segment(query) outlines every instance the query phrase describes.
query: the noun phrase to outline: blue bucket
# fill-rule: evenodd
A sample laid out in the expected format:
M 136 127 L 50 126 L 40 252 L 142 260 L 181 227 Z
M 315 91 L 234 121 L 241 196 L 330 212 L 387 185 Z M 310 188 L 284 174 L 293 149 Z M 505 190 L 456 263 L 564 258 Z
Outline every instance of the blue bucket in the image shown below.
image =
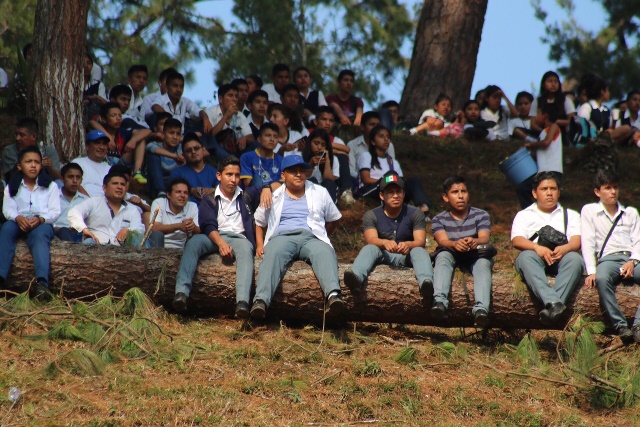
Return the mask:
M 516 186 L 524 181 L 533 175 L 537 173 L 537 165 L 527 148 L 523 147 L 517 151 L 499 164 L 500 171 Z

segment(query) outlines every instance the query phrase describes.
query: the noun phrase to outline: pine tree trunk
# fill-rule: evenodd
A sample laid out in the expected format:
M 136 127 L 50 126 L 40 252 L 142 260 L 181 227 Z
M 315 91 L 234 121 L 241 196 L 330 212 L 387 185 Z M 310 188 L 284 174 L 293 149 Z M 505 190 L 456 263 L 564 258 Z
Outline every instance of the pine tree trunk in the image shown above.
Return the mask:
M 450 95 L 454 109 L 459 109 L 469 98 L 476 67 L 476 62 L 488 0 L 425 0 L 418 24 L 410 67 L 400 105 L 400 115 L 409 120 L 416 120 L 424 109 L 432 107 L 436 98 L 441 92 Z
M 37 119 L 40 127 L 40 139 L 49 144 L 54 144 L 63 163 L 79 155 L 84 145 L 84 138 L 82 104 L 83 80 L 83 64 L 86 45 L 86 30 L 89 0 L 38 0 L 34 28 L 34 40 L 30 56 L 29 87 L 27 110 L 29 115 Z
M 95 294 L 102 295 L 110 291 L 119 296 L 132 287 L 139 287 L 159 304 L 170 306 L 174 293 L 175 282 L 181 254 L 180 250 L 158 249 L 137 250 L 121 248 L 64 243 L 57 241 L 52 244 L 51 257 L 53 289 L 67 297 L 84 297 Z M 341 284 L 344 298 L 350 308 L 344 320 L 357 321 L 446 326 L 473 326 L 471 311 L 474 304 L 472 277 L 456 275 L 450 297 L 449 320 L 442 324 L 430 318 L 428 305 L 421 299 L 412 269 L 397 269 L 381 266 L 372 273 L 361 296 L 355 297 Z M 297 319 L 313 322 L 322 320 L 323 298 L 319 285 L 310 267 L 302 262 L 296 262 L 289 269 L 268 312 L 272 318 Z M 231 315 L 235 307 L 235 265 L 223 264 L 219 256 L 214 255 L 202 260 L 199 264 L 188 305 L 191 313 L 210 315 L 218 314 Z M 542 308 L 538 302 L 533 303 L 530 293 L 514 284 L 515 271 L 494 273 L 490 319 L 492 327 L 511 329 L 547 329 L 539 322 L 538 312 Z M 603 320 L 596 289 L 585 289 L 580 285 L 570 299 L 564 320 L 568 320 L 577 311 L 597 320 Z M 32 259 L 25 243 L 19 242 L 8 284 L 27 284 L 34 278 Z M 630 319 L 634 317 L 640 298 L 640 286 L 619 286 L 615 294 L 625 315 Z M 340 264 L 340 277 L 349 265 Z M 470 294 L 467 296 L 462 285 L 465 281 Z M 256 272 L 260 264 L 256 260 Z

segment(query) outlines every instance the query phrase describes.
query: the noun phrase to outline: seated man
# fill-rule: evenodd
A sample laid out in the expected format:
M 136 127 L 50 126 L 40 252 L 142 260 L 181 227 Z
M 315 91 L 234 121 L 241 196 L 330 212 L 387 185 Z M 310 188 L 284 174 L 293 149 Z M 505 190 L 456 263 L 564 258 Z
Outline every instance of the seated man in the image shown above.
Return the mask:
M 69 224 L 84 236 L 83 243 L 137 247 L 141 242 L 145 229 L 138 211 L 134 205 L 125 201 L 127 182 L 127 176 L 118 170 L 104 176 L 103 196 L 91 198 L 71 208 L 68 214 Z
M 290 83 L 290 70 L 287 64 L 277 63 L 272 68 L 271 79 L 272 83 L 266 84 L 260 88 L 267 93 L 269 103 L 279 103 L 282 89 L 288 84 Z
M 332 107 L 341 124 L 348 125 L 352 124 L 356 126 L 360 126 L 363 113 L 364 104 L 361 98 L 352 95 L 355 79 L 355 73 L 351 70 L 341 70 L 337 79 L 339 89 L 339 93 L 326 96 L 326 101 L 330 107 Z
M 215 191 L 215 188 L 218 184 L 217 172 L 215 168 L 209 165 L 204 162 L 204 148 L 196 133 L 191 132 L 186 134 L 182 142 L 182 152 L 187 163 L 171 171 L 171 180 L 178 178 L 183 178 L 190 184 L 190 193 L 189 200 L 199 206 L 202 199 Z
M 469 193 L 463 177 L 455 176 L 446 179 L 443 184 L 443 201 L 449 205 L 449 210 L 436 215 L 432 220 L 432 230 L 438 246 L 435 259 L 433 301 L 431 316 L 436 319 L 445 319 L 448 306 L 448 296 L 451 288 L 453 273 L 456 267 L 471 271 L 474 278 L 474 284 L 475 304 L 472 311 L 477 327 L 488 327 L 488 317 L 491 297 L 493 254 L 485 256 L 482 252 L 478 250 L 478 246 L 488 244 L 490 240 L 490 218 L 488 212 L 469 206 Z
M 167 189 L 166 198 L 159 198 L 153 201 L 151 208 L 152 213 L 159 207 L 159 212 L 154 222 L 153 231 L 150 236 L 151 246 L 182 249 L 190 236 L 198 234 L 200 230 L 198 223 L 198 206 L 194 203 L 189 201 L 190 185 L 184 178 L 176 178 L 170 182 Z
M 235 157 L 231 156 L 222 160 L 218 165 L 217 179 L 221 182 L 213 194 L 205 197 L 199 207 L 199 218 L 202 234 L 196 234 L 186 244 L 177 276 L 173 308 L 179 312 L 185 312 L 198 262 L 201 257 L 213 253 L 219 253 L 223 259 L 236 260 L 236 317 L 244 319 L 249 318 L 249 304 L 254 272 L 254 259 L 255 237 L 253 223 L 253 214 L 259 201 L 260 189 L 249 188 L 244 191 L 239 187 L 240 177 L 240 161 Z
M 41 153 L 36 146 L 28 146 L 18 153 L 17 172 L 13 174 L 4 191 L 2 211 L 6 220 L 0 229 L 0 289 L 4 289 L 10 270 L 15 253 L 17 237 L 26 236 L 26 241 L 34 261 L 36 283 L 31 289 L 31 296 L 36 299 L 50 300 L 49 285 L 50 243 L 54 236 L 52 225 L 60 214 L 59 188 L 43 170 Z
M 581 277 L 583 268 L 582 260 L 578 252 L 580 248 L 580 217 L 577 212 L 564 208 L 558 203 L 560 192 L 557 176 L 552 172 L 542 171 L 533 176 L 532 194 L 536 202 L 516 215 L 512 225 L 511 238 L 513 246 L 521 252 L 516 260 L 515 266 L 527 285 L 545 307 L 539 312 L 541 322 L 548 324 L 556 323 L 566 308 L 565 304 Z M 555 238 L 556 244 L 540 238 L 541 228 L 548 226 L 558 233 L 564 233 L 566 243 L 557 245 L 562 239 Z M 553 288 L 547 280 L 547 275 L 557 275 Z
M 360 252 L 355 260 L 351 269 L 344 272 L 344 283 L 355 293 L 359 292 L 361 286 L 376 265 L 381 264 L 414 268 L 419 287 L 422 293 L 424 288 L 430 289 L 429 293 L 433 293 L 433 272 L 430 258 L 425 248 L 426 240 L 426 221 L 422 210 L 404 203 L 404 180 L 392 171 L 385 174 L 381 179 L 379 197 L 383 201 L 383 205 L 366 212 L 363 219 L 364 237 L 367 244 Z
M 6 175 L 14 169 L 18 162 L 18 153 L 28 146 L 35 146 L 40 148 L 43 156 L 42 161 L 42 165 L 47 174 L 53 179 L 60 179 L 60 163 L 58 153 L 55 147 L 51 144 L 44 145 L 44 143 L 38 141 L 39 129 L 38 122 L 32 118 L 22 118 L 17 121 L 15 128 L 15 143 L 7 145 L 2 152 L 2 167 L 1 178 L 6 180 Z
M 79 190 L 90 197 L 103 196 L 103 184 L 104 177 L 108 174 L 110 167 L 105 161 L 107 157 L 109 141 L 109 137 L 101 131 L 93 130 L 87 134 L 85 145 L 87 156 L 74 159 L 72 162 L 77 164 L 83 169 L 83 184 Z
M 640 343 L 640 307 L 637 312 L 631 329 L 629 329 L 627 319 L 621 311 L 615 296 L 615 286 L 623 280 L 629 280 L 640 284 L 640 219 L 636 208 L 622 206 L 618 200 L 619 194 L 618 177 L 614 172 L 601 170 L 596 173 L 594 180 L 594 191 L 600 202 L 588 204 L 583 207 L 581 213 L 582 251 L 587 273 L 584 286 L 591 288 L 596 285 L 605 316 L 623 341 L 634 340 Z
M 69 209 L 89 198 L 89 197 L 81 193 L 79 189 L 82 183 L 83 175 L 83 170 L 77 163 L 69 163 L 63 166 L 61 173 L 62 175 L 62 182 L 63 186 L 60 190 L 60 203 L 61 211 L 60 215 L 54 224 L 55 236 L 64 241 L 80 243 L 83 235 L 71 227 L 67 217 Z
M 259 207 L 255 213 L 257 256 L 264 257 L 258 273 L 256 293 L 250 314 L 253 319 L 263 319 L 274 295 L 289 265 L 296 260 L 302 260 L 310 264 L 323 291 L 325 298 L 326 313 L 332 316 L 339 316 L 346 308 L 340 293 L 337 258 L 328 236 L 337 226 L 337 222 L 342 216 L 325 188 L 306 181 L 306 170 L 311 168 L 299 155 L 292 155 L 284 158 L 282 165 L 284 184 L 274 191 L 271 208 Z

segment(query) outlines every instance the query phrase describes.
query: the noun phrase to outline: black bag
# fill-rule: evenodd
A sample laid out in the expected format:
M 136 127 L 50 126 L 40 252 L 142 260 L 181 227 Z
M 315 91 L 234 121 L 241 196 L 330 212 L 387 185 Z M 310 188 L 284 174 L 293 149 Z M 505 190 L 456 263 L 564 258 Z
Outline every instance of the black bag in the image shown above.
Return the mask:
M 497 255 L 497 250 L 493 244 L 489 243 L 477 245 L 476 249 L 465 252 L 460 252 L 454 249 L 442 247 L 438 246 L 434 252 L 430 253 L 430 256 L 433 263 L 438 254 L 444 251 L 451 253 L 459 264 L 464 264 L 475 261 L 480 258 L 491 259 Z
M 216 134 L 215 138 L 219 145 L 224 149 L 231 155 L 235 155 L 239 154 L 238 152 L 237 139 L 236 132 L 231 128 L 226 128 Z
M 563 207 L 564 229 L 564 233 L 563 233 L 548 225 L 544 226 L 528 240 L 534 241 L 538 237 L 538 245 L 546 247 L 553 250 L 558 246 L 564 245 L 568 243 L 568 240 L 566 235 L 567 229 L 567 209 Z

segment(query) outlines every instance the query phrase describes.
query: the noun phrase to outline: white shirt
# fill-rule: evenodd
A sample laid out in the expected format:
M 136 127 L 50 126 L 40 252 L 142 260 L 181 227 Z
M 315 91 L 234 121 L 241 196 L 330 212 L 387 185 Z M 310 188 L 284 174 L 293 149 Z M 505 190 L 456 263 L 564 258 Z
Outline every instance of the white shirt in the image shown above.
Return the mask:
M 281 98 L 279 93 L 277 92 L 273 83 L 263 85 L 261 89 L 268 94 L 268 101 L 271 102 L 275 103 L 279 103 L 281 102 Z
M 104 195 L 103 184 L 104 177 L 108 174 L 110 167 L 106 162 L 96 162 L 86 157 L 80 157 L 71 161 L 78 164 L 83 169 L 83 178 L 82 185 L 83 187 L 91 197 L 96 197 Z
M 218 214 L 217 218 L 218 222 L 218 231 L 230 232 L 242 235 L 244 236 L 245 230 L 240 210 L 236 202 L 237 198 L 244 191 L 238 186 L 236 189 L 234 194 L 230 200 L 222 193 L 219 186 L 215 189 L 214 198 L 220 197 L 218 200 Z
M 153 105 L 158 105 L 168 112 L 172 114 L 173 118 L 177 119 L 184 124 L 185 118 L 194 116 L 197 117 L 201 110 L 194 102 L 184 96 L 180 98 L 178 104 L 174 107 L 167 93 L 166 93 L 156 100 L 157 102 Z
M 303 136 L 301 133 L 294 130 L 288 129 L 288 136 L 287 143 L 294 143 L 300 140 Z M 284 157 L 292 155 L 298 155 L 302 156 L 302 152 L 296 148 L 296 149 L 288 151 L 284 151 L 282 155 Z M 282 143 L 278 142 L 274 150 L 277 153 L 282 147 Z
M 538 171 L 551 171 L 563 173 L 563 162 L 562 158 L 563 154 L 562 145 L 562 132 L 558 132 L 556 138 L 552 141 L 550 145 L 545 148 L 540 147 L 536 148 L 536 156 Z M 548 128 L 546 128 L 540 133 L 539 140 L 541 141 L 545 139 L 547 135 Z
M 500 110 L 496 111 L 495 113 L 488 108 L 483 109 L 480 114 L 481 118 L 486 121 L 494 122 L 497 124 L 491 129 L 495 135 L 496 139 L 509 139 L 508 126 L 508 121 L 510 117 L 510 113 L 509 109 L 505 106 L 500 106 L 502 113 L 502 121 L 500 121 Z
M 597 109 L 603 112 L 610 110 L 604 105 L 600 104 L 595 100 L 590 100 L 582 104 L 581 104 L 577 111 L 577 116 L 581 117 L 589 121 L 591 120 L 591 114 L 593 110 Z M 603 128 L 606 129 L 610 127 L 611 123 L 611 115 L 610 117 L 609 123 L 603 123 Z
M 73 198 L 69 201 L 64 194 L 62 190 L 60 190 L 60 202 L 61 212 L 56 222 L 54 223 L 54 227 L 65 228 L 69 228 L 71 226 L 68 220 L 68 213 L 69 209 L 77 205 L 85 200 L 90 198 L 78 191 L 77 191 Z
M 152 108 L 154 104 L 158 104 L 163 96 L 161 92 L 159 91 L 147 95 L 144 98 L 140 109 L 144 118 L 151 116 L 155 114 Z
M 108 100 L 105 87 L 103 83 L 101 81 L 95 80 L 91 80 L 86 84 L 84 86 L 84 91 L 86 91 L 90 87 L 95 84 L 98 84 L 98 90 L 96 95 L 100 96 L 101 97 L 106 100 Z M 2 87 L 1 82 L 0 83 L 0 87 Z
M 317 90 L 318 94 L 318 106 L 326 106 L 328 105 L 324 96 L 323 92 L 319 90 Z M 300 92 L 301 95 L 306 99 L 308 99 L 309 94 L 315 89 L 309 89 L 306 95 L 304 93 Z
M 323 171 L 320 170 L 320 165 L 316 165 L 313 169 L 311 177 L 316 179 L 318 183 L 321 183 L 323 179 Z M 331 166 L 333 175 L 337 178 L 339 178 L 339 163 L 338 159 L 334 154 L 332 164 Z
M 512 118 L 508 120 L 508 133 L 511 137 L 512 136 L 516 128 L 521 128 L 530 129 L 531 127 L 531 118 L 529 117 L 524 118 L 518 117 L 515 118 Z
M 450 124 L 446 118 L 441 115 L 433 109 L 426 109 L 422 114 L 418 122 L 420 124 L 425 123 L 428 117 L 436 118 L 444 122 L 444 127 L 446 127 Z
M 269 121 L 265 115 L 263 118 L 263 120 L 261 125 L 258 125 L 255 121 L 251 113 L 248 117 L 247 115 L 247 120 L 250 124 L 251 123 L 259 130 L 262 124 L 266 123 L 270 122 Z
M 623 117 L 616 122 L 616 128 L 620 126 L 621 126 L 622 119 L 629 119 L 630 122 L 630 126 L 636 129 L 640 129 L 640 113 L 637 117 L 636 120 L 631 120 L 631 114 L 629 110 L 625 110 Z
M 576 113 L 576 109 L 574 104 L 572 100 L 567 96 L 565 96 L 564 105 L 564 111 L 566 115 Z M 537 115 L 538 109 L 538 98 L 535 98 L 531 104 L 530 113 L 531 116 L 534 117 Z
M 319 239 L 332 246 L 325 228 L 325 223 L 339 220 L 342 216 L 325 188 L 307 181 L 305 183 L 305 193 L 309 214 L 307 218 L 307 223 L 313 234 Z M 278 229 L 284 203 L 285 189 L 285 185 L 283 185 L 273 192 L 273 200 L 271 208 L 266 209 L 261 206 L 256 210 L 254 217 L 257 225 L 263 227 L 268 227 L 264 243 L 266 245 L 273 234 Z
M 618 215 L 623 212 L 607 243 L 603 252 L 603 257 L 616 252 L 627 251 L 631 252 L 630 258 L 640 260 L 640 218 L 636 209 L 632 207 L 625 207 L 618 203 L 618 210 L 613 216 L 609 215 L 602 202 L 586 204 L 581 210 L 581 238 L 582 252 L 586 267 L 587 275 L 595 274 L 598 256 L 605 239 Z
M 4 195 L 2 211 L 6 219 L 15 221 L 17 217 L 21 215 L 26 217 L 41 216 L 47 224 L 53 224 L 60 214 L 60 191 L 56 183 L 52 182 L 48 187 L 41 187 L 36 183 L 32 191 L 25 185 L 23 180 L 20 184 L 17 194 L 13 197 L 10 196 L 8 184 L 4 190 Z
M 128 86 L 132 91 L 132 95 L 129 108 L 126 112 L 126 114 L 143 119 L 144 119 L 143 111 L 142 113 L 141 108 L 143 102 L 143 98 L 141 94 L 136 97 L 133 90 L 129 84 Z
M 107 244 L 120 245 L 116 237 L 120 230 L 126 228 L 141 233 L 145 233 L 145 228 L 141 221 L 140 216 L 134 205 L 123 201 L 120 209 L 115 216 L 109 206 L 106 197 L 103 195 L 99 197 L 92 197 L 71 208 L 68 213 L 68 218 L 70 225 L 79 232 L 87 228 L 98 238 L 100 244 Z
M 391 170 L 387 157 L 377 157 L 381 168 L 371 168 L 371 154 L 367 152 L 361 155 L 358 161 L 358 170 L 369 170 L 370 178 L 376 179 L 380 179 L 386 173 Z M 398 175 L 402 177 L 403 175 L 400 165 L 396 160 L 392 158 L 393 164 L 393 169 Z M 361 182 L 360 187 L 364 186 L 365 184 Z
M 368 153 L 369 148 L 362 135 L 348 142 L 347 145 L 350 149 L 349 156 L 349 161 L 350 173 L 352 177 L 357 179 L 359 177 L 358 160 L 360 156 L 364 153 Z M 395 158 L 395 151 L 393 143 L 390 143 L 387 152 L 391 157 Z
M 158 198 L 153 201 L 151 207 L 151 213 L 155 212 L 156 208 L 160 207 L 158 214 L 155 221 L 164 224 L 169 225 L 182 223 L 184 219 L 192 219 L 197 227 L 199 226 L 198 219 L 198 206 L 193 202 L 187 202 L 182 211 L 176 214 L 171 210 L 169 200 L 165 198 Z M 186 232 L 178 230 L 173 232 L 165 234 L 164 247 L 182 249 L 185 245 L 188 237 Z
M 232 125 L 235 120 L 235 129 L 237 136 L 239 133 L 239 137 L 244 137 L 249 135 L 253 135 L 251 128 L 247 119 L 241 112 L 237 112 L 231 119 Z M 206 113 L 213 127 L 214 127 L 222 120 L 224 115 L 221 109 L 221 105 L 215 105 L 205 110 L 205 114 Z M 225 122 L 223 130 L 232 127 Z
M 3 88 L 8 86 L 9 81 L 8 76 L 5 70 L 1 68 L 0 69 L 0 88 Z
M 563 209 L 559 203 L 554 211 L 550 213 L 543 212 L 538 208 L 537 203 L 535 203 L 517 213 L 512 223 L 511 240 L 519 236 L 529 239 L 544 226 L 548 225 L 560 232 L 564 233 L 565 227 Z M 567 209 L 567 231 L 566 235 L 569 240 L 574 236 L 580 236 L 580 215 L 575 211 L 571 209 Z M 537 242 L 538 238 L 533 241 Z

